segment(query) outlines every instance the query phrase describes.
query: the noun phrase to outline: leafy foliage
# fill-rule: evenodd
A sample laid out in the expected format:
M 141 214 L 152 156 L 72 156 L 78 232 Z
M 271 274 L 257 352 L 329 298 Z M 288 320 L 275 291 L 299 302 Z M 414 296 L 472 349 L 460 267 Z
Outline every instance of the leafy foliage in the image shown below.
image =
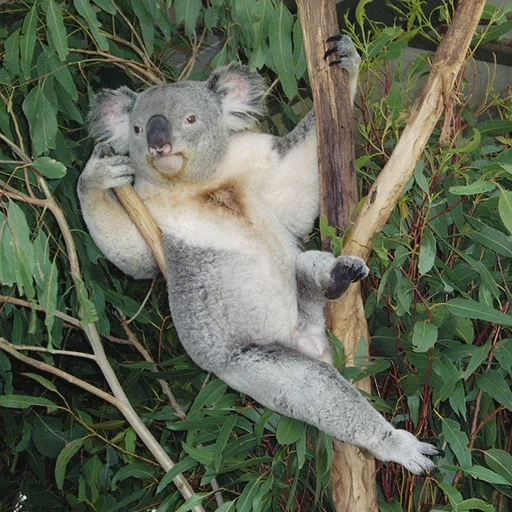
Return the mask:
M 196 368 L 182 350 L 169 317 L 164 282 L 132 282 L 107 262 L 84 230 L 75 193 L 77 178 L 92 149 L 83 126 L 90 98 L 97 89 L 127 84 L 135 88 L 178 79 L 206 77 L 211 68 L 239 58 L 267 74 L 272 84 L 268 128 L 284 134 L 308 107 L 306 69 L 298 16 L 278 0 L 182 0 L 154 2 L 143 0 L 28 1 L 3 3 L 0 30 L 0 386 L 0 505 L 8 511 L 25 495 L 23 510 L 190 510 L 196 503 L 215 511 L 217 484 L 222 490 L 222 511 L 277 510 L 333 510 L 328 484 L 333 451 L 329 436 L 260 407 Z M 460 77 L 457 93 L 462 101 L 451 106 L 448 122 L 435 133 L 390 221 L 374 241 L 372 276 L 366 285 L 366 310 L 372 335 L 373 364 L 342 369 L 349 378 L 373 376 L 377 392 L 372 400 L 394 422 L 424 437 L 437 437 L 445 449 L 440 473 L 418 481 L 394 465 L 379 467 L 381 510 L 504 510 L 512 488 L 511 426 L 512 332 L 511 300 L 512 230 L 512 102 L 491 94 L 481 104 L 469 106 L 470 89 Z M 429 55 L 419 55 L 410 65 L 402 58 L 408 43 L 417 33 L 438 40 L 431 19 L 449 20 L 450 11 L 444 3 L 428 18 L 417 1 L 396 3 L 402 26 L 382 27 L 366 18 L 364 1 L 359 4 L 354 25 L 348 24 L 364 56 L 359 106 L 358 167 L 363 196 L 392 150 L 414 96 L 414 87 L 429 68 Z M 165 474 L 118 407 L 45 370 L 43 363 L 107 391 L 102 372 L 88 353 L 87 326 L 95 322 L 111 363 L 135 409 L 177 465 Z M 504 13 L 490 7 L 485 12 L 489 25 L 475 37 L 475 44 L 490 41 L 511 29 Z M 196 492 L 186 503 L 171 481 L 182 471 Z M 31 356 L 38 373 L 26 373 L 29 367 L 13 355 L 13 351 Z M 481 117 L 493 107 L 493 120 Z

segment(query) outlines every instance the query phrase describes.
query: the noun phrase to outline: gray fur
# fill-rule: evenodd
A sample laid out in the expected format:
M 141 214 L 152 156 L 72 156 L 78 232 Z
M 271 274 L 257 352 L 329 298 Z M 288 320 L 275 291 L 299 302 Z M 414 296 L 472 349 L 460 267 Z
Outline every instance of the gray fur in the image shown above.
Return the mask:
M 391 426 L 330 364 L 333 355 L 324 333 L 324 303 L 341 295 L 353 281 L 363 278 L 369 270 L 361 259 L 353 257 L 334 258 L 331 254 L 314 251 L 302 253 L 296 238 L 307 234 L 318 214 L 318 179 L 314 114 L 310 114 L 290 135 L 282 139 L 250 131 L 256 116 L 263 112 L 263 80 L 240 65 L 216 70 L 207 82 L 185 82 L 154 87 L 137 94 L 123 90 L 101 94 L 93 107 L 91 132 L 100 140 L 79 181 L 78 192 L 85 220 L 95 241 L 108 258 L 125 272 L 137 278 L 152 277 L 158 270 L 145 242 L 114 196 L 110 188 L 135 181 L 135 187 L 162 231 L 168 278 L 169 303 L 174 323 L 184 348 L 199 366 L 217 375 L 229 385 L 281 413 L 311 423 L 338 439 L 367 449 L 382 460 L 398 461 L 416 474 L 434 467 L 426 455 L 436 455 L 436 449 Z M 152 147 L 148 147 L 147 128 L 152 118 L 151 137 Z M 115 151 L 126 148 L 130 157 L 111 154 Z M 351 81 L 357 81 L 357 70 L 352 68 Z

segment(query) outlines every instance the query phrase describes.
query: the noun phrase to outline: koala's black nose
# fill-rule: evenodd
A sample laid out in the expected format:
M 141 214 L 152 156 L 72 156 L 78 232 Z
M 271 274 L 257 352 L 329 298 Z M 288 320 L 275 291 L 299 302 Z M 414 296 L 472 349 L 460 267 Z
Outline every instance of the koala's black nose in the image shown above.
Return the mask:
M 170 139 L 170 126 L 168 121 L 163 115 L 155 115 L 149 121 L 147 127 L 147 143 L 150 154 L 156 157 L 168 156 L 172 151 L 172 145 Z

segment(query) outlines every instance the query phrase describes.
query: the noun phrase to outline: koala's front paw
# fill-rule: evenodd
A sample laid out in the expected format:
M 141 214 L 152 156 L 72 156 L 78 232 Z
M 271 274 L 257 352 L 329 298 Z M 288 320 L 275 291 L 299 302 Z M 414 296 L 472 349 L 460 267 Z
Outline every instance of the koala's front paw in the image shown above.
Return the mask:
M 435 469 L 436 465 L 427 457 L 438 456 L 445 454 L 442 450 L 430 444 L 419 441 L 414 435 L 404 430 L 394 430 L 385 435 L 382 440 L 382 444 L 373 453 L 375 457 L 383 461 L 397 462 L 416 475 L 421 475 L 428 471 Z
M 326 288 L 325 297 L 329 300 L 334 300 L 340 297 L 347 289 L 350 284 L 364 278 L 368 275 L 369 270 L 365 263 L 361 258 L 353 256 L 342 256 L 336 260 L 336 261 L 330 272 L 330 278 Z
M 82 192 L 88 190 L 107 190 L 112 188 L 130 184 L 134 174 L 134 170 L 130 160 L 127 156 L 114 155 L 111 147 L 105 143 L 101 143 L 96 145 L 90 158 L 80 178 L 79 188 Z
M 336 35 L 338 36 L 333 36 L 327 39 L 327 43 L 335 43 L 327 49 L 324 55 L 324 59 L 331 55 L 335 54 L 337 59 L 329 63 L 330 66 L 334 65 L 338 65 L 349 72 L 357 72 L 360 65 L 361 59 L 355 47 L 351 38 L 347 35 Z

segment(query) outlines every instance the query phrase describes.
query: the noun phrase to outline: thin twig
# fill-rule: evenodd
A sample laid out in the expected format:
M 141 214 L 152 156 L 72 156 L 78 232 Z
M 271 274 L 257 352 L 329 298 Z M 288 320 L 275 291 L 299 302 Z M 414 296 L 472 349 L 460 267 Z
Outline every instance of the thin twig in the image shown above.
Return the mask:
M 123 405 L 121 403 L 117 398 L 106 392 L 92 385 L 87 382 L 57 368 L 22 354 L 18 350 L 18 346 L 11 343 L 4 338 L 0 336 L 0 348 L 17 359 L 23 362 L 41 370 L 55 375 L 65 380 L 70 383 L 78 386 L 119 408 Z
M 8 303 L 42 312 L 46 312 L 45 308 L 37 304 L 24 300 L 8 296 L 0 295 L 0 302 L 4 303 Z M 82 323 L 77 319 L 71 316 L 59 311 L 55 311 L 54 316 L 70 324 L 79 329 L 83 329 Z

